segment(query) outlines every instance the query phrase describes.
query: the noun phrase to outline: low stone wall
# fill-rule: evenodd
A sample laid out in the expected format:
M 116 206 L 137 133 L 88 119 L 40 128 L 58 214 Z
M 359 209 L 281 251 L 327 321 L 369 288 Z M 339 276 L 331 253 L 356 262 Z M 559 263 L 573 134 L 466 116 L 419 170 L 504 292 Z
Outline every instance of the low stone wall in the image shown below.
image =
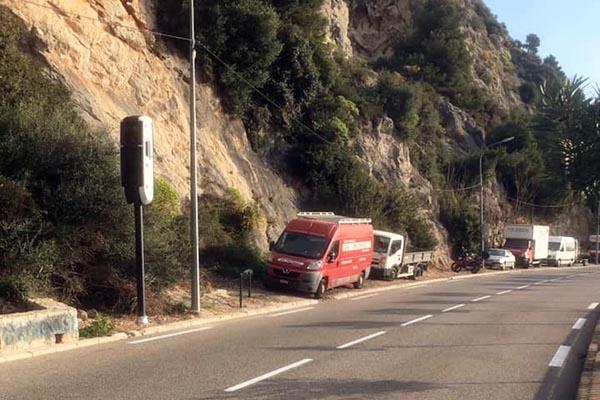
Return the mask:
M 78 322 L 76 309 L 50 299 L 36 299 L 31 301 L 41 309 L 26 312 L 0 315 L 0 354 L 4 354 L 27 351 L 42 348 L 46 348 L 78 340 Z

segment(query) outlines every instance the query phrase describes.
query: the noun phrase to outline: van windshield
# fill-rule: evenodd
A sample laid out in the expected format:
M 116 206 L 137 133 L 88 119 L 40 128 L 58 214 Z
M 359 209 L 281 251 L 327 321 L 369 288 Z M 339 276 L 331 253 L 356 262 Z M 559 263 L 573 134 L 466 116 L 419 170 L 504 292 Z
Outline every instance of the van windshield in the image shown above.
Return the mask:
M 379 253 L 387 254 L 388 249 L 390 241 L 390 238 L 375 235 L 374 240 L 374 252 Z
M 550 242 L 549 245 L 549 250 L 552 251 L 559 251 L 561 246 L 561 243 L 559 242 Z
M 327 239 L 324 237 L 293 232 L 285 231 L 279 239 L 274 249 L 277 252 L 286 254 L 296 256 L 314 259 L 319 259 L 322 257 L 327 245 Z
M 527 249 L 529 246 L 529 240 L 525 239 L 506 239 L 506 242 L 504 246 L 505 248 L 522 249 Z

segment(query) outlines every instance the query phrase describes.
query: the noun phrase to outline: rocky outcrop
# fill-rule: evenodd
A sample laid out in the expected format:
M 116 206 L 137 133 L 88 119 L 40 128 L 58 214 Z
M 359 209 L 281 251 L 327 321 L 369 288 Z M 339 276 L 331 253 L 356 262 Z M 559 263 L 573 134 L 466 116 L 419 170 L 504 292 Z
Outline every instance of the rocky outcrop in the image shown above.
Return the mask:
M 410 153 L 408 145 L 397 138 L 393 121 L 387 116 L 372 125 L 364 127 L 361 135 L 357 136 L 353 144 L 356 154 L 368 170 L 371 176 L 381 183 L 391 187 L 398 186 L 418 196 L 423 202 L 423 207 L 420 214 L 432 224 L 432 231 L 438 243 L 435 253 L 436 263 L 441 266 L 449 266 L 450 261 L 448 257 L 449 251 L 447 234 L 444 228 L 435 219 L 436 209 L 435 194 L 430 182 L 426 180 L 412 164 L 410 158 Z
M 326 19 L 327 23 L 326 40 L 328 43 L 332 43 L 346 58 L 353 58 L 353 50 L 351 41 L 349 35 L 349 30 L 350 18 L 348 5 L 345 0 L 324 0 L 321 12 Z
M 414 0 L 346 0 L 350 4 L 351 12 L 351 22 L 350 35 L 356 55 L 368 60 L 375 60 L 381 57 L 389 57 L 393 52 L 393 47 L 396 37 L 406 37 L 412 28 L 412 13 Z
M 6 5 L 25 21 L 38 38 L 34 51 L 45 60 L 51 70 L 72 90 L 74 100 L 80 107 L 85 118 L 114 138 L 118 137 L 119 121 L 127 115 L 144 114 L 151 116 L 155 122 L 155 141 L 156 171 L 173 183 L 181 196 L 189 194 L 189 75 L 186 61 L 174 57 L 159 57 L 152 49 L 155 39 L 144 30 L 152 24 L 146 2 L 138 0 L 40 0 L 34 3 L 17 0 L 0 0 L 0 4 Z M 197 85 L 197 93 L 199 193 L 207 192 L 218 193 L 229 187 L 236 188 L 245 198 L 257 200 L 264 209 L 268 221 L 267 236 L 274 238 L 280 231 L 284 222 L 295 212 L 296 194 L 250 148 L 242 123 L 226 114 L 213 90 L 208 85 Z

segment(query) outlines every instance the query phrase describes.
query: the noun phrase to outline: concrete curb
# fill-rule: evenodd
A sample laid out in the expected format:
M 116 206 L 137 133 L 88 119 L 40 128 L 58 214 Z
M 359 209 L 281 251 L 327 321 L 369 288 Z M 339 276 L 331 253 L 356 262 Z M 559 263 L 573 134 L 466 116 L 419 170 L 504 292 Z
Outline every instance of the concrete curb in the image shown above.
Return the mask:
M 598 351 L 599 350 L 600 336 L 600 325 L 596 325 L 592 339 L 588 349 L 581 376 L 576 398 L 578 400 L 591 400 L 600 398 L 600 355 Z
M 163 332 L 211 324 L 215 323 L 235 320 L 272 313 L 282 311 L 291 310 L 308 306 L 318 304 L 319 300 L 308 299 L 286 303 L 250 310 L 240 310 L 234 314 L 228 314 L 205 318 L 193 318 L 176 322 L 153 326 L 136 331 L 140 336 L 150 335 Z
M 50 348 L 0 355 L 0 364 L 50 354 L 73 350 L 81 348 L 124 340 L 131 336 L 143 336 L 216 323 L 236 320 L 278 312 L 286 311 L 318 304 L 320 300 L 305 299 L 251 310 L 241 310 L 234 314 L 229 314 L 205 318 L 196 318 L 153 326 L 140 330 L 127 333 L 121 332 L 105 337 L 82 339 L 77 342 L 57 345 Z M 558 270 L 575 270 L 588 267 L 547 267 L 524 270 L 497 271 L 474 274 L 454 276 L 449 278 L 439 278 L 420 282 L 408 283 L 400 282 L 381 287 L 337 294 L 327 299 L 339 300 L 362 296 L 370 294 L 402 289 L 410 289 L 430 285 L 436 283 L 490 276 L 505 274 L 523 274 L 535 271 Z
M 39 356 L 73 350 L 75 349 L 87 347 L 100 344 L 113 342 L 125 339 L 128 337 L 126 333 L 117 333 L 110 336 L 94 338 L 84 339 L 79 340 L 78 342 L 68 343 L 57 345 L 47 348 L 39 349 L 23 352 L 18 352 L 0 355 L 0 364 L 12 361 L 22 360 Z

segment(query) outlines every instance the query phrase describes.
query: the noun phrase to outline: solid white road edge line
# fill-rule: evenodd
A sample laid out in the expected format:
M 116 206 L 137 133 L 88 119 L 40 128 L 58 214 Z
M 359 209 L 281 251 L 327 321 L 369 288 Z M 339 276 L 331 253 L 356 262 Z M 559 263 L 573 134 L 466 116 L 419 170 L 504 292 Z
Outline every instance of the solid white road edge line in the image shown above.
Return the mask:
M 533 283 L 535 285 L 539 285 L 547 282 L 547 280 L 543 280 L 541 281 L 540 281 Z
M 462 307 L 466 305 L 464 304 L 459 304 L 445 309 L 441 311 L 443 313 L 451 311 Z
M 355 340 L 336 347 L 338 350 L 345 349 L 354 345 L 374 338 L 382 335 L 386 333 L 386 331 L 380 331 L 375 333 Z
M 488 295 L 484 296 L 474 299 L 471 300 L 471 302 L 478 302 L 492 297 L 491 295 Z
M 212 329 L 212 327 L 200 327 L 202 328 L 197 328 L 184 331 L 177 332 L 148 338 L 136 340 L 134 341 L 128 342 L 128 344 L 139 344 L 143 343 L 172 337 L 202 331 Z
M 364 299 L 372 297 L 377 296 L 380 294 L 378 293 L 373 293 L 375 294 L 371 294 L 357 297 L 349 299 L 352 301 L 355 301 Z
M 567 346 L 561 345 L 556 352 L 549 364 L 549 367 L 562 367 L 562 366 L 568 355 L 570 350 L 571 346 Z
M 306 308 L 301 308 L 299 309 L 282 312 L 269 315 L 267 316 L 272 317 L 276 317 L 291 314 L 306 311 L 314 309 L 314 307 L 304 307 Z
M 513 291 L 514 290 L 506 290 L 496 293 L 497 295 L 501 295 L 509 293 Z
M 585 325 L 586 321 L 586 319 L 584 318 L 579 318 L 575 323 L 572 328 L 573 329 L 579 330 L 580 329 Z
M 420 317 L 406 322 L 400 325 L 403 327 L 405 327 L 418 322 L 431 318 L 434 315 L 427 315 Z
M 593 303 L 591 303 L 588 307 L 589 310 L 592 310 L 596 308 L 599 304 L 600 303 L 595 302 Z
M 275 370 L 267 373 L 260 376 L 241 383 L 237 385 L 225 389 L 225 392 L 233 392 L 267 379 L 292 369 L 299 367 L 312 361 L 312 359 L 303 359 L 299 361 Z

